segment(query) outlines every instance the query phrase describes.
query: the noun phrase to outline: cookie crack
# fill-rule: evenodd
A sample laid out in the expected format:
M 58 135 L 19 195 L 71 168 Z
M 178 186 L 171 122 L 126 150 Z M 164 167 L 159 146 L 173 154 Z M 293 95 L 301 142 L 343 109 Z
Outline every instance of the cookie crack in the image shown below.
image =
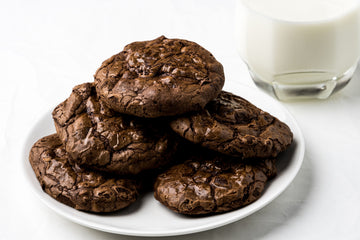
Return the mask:
M 214 204 L 214 209 L 213 207 L 212 211 L 216 212 L 218 208 L 218 203 L 215 196 L 215 187 L 211 184 L 209 184 L 210 188 L 211 199 L 213 200 Z M 211 182 L 210 180 L 209 183 Z M 213 180 L 213 177 L 212 178 Z

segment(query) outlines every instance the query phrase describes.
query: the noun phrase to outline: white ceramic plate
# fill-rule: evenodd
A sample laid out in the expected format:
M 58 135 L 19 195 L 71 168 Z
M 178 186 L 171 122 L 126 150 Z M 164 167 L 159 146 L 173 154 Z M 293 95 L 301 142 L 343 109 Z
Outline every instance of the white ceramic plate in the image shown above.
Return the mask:
M 304 156 L 305 146 L 302 134 L 296 122 L 289 112 L 275 100 L 256 89 L 253 89 L 239 85 L 230 91 L 247 99 L 256 105 L 272 114 L 289 125 L 294 135 L 294 142 L 288 150 L 280 155 L 278 163 L 278 176 L 269 183 L 261 197 L 255 202 L 238 210 L 218 215 L 202 217 L 187 217 L 173 212 L 169 210 L 154 199 L 151 192 L 141 198 L 135 203 L 126 209 L 110 214 L 93 214 L 79 211 L 58 202 L 43 192 L 33 172 L 28 160 L 28 154 L 33 143 L 42 137 L 51 134 L 55 132 L 50 112 L 40 118 L 38 122 L 34 125 L 26 142 L 24 149 L 24 157 L 25 173 L 28 179 L 30 185 L 37 195 L 46 205 L 59 214 L 72 221 L 85 226 L 107 232 L 127 235 L 140 236 L 167 236 L 187 234 L 208 230 L 228 224 L 243 218 L 257 211 L 268 204 L 283 192 L 289 184 L 293 181 L 301 166 Z

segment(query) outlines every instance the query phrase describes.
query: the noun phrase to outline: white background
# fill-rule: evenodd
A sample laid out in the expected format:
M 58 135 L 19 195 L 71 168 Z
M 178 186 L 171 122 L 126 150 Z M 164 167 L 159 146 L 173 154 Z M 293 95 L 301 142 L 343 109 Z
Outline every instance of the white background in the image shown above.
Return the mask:
M 112 0 L 86 1 L 0 1 L 0 115 L 0 236 L 0 240 L 15 239 L 134 239 L 138 238 L 110 234 L 86 228 L 71 222 L 57 215 L 40 202 L 25 182 L 22 166 L 24 159 L 21 151 L 28 133 L 39 117 L 69 96 L 73 85 L 93 80 L 93 75 L 103 60 L 120 51 L 128 43 L 139 40 L 149 40 L 162 35 L 192 40 L 209 49 L 223 65 L 227 81 L 225 87 L 230 88 L 243 84 L 255 88 L 242 61 L 236 52 L 233 34 L 235 1 L 153 1 L 116 1 Z M 306 140 L 306 152 L 303 165 L 298 175 L 286 191 L 272 203 L 249 217 L 221 228 L 176 238 L 184 239 L 360 239 L 360 69 L 345 89 L 327 100 L 283 103 L 298 121 Z

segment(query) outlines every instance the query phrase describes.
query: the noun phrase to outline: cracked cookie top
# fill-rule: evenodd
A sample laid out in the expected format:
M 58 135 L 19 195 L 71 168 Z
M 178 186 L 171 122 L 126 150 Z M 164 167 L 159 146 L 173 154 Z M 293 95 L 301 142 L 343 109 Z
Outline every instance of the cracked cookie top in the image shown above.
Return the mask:
M 31 149 L 29 156 L 29 160 L 38 180 L 43 190 L 48 194 L 57 200 L 76 209 L 85 211 L 96 212 L 112 212 L 126 207 L 135 201 L 139 195 L 139 188 L 140 184 L 136 180 L 117 177 L 112 176 L 102 173 L 86 170 L 73 163 L 71 159 L 65 150 L 57 134 L 53 134 L 42 138 L 35 143 Z
M 177 143 L 172 132 L 161 119 L 142 119 L 135 117 L 114 112 L 105 106 L 98 98 L 93 83 L 85 83 L 74 87 L 70 97 L 56 107 L 53 112 L 53 117 L 57 132 L 66 150 L 77 164 L 95 169 L 120 174 L 137 174 L 143 170 L 157 168 L 171 162 L 172 156 L 176 149 Z
M 171 116 L 202 109 L 208 102 L 216 97 L 222 89 L 224 82 L 224 74 L 222 65 L 215 59 L 211 53 L 194 42 L 178 39 L 170 39 L 163 36 L 150 41 L 135 42 L 125 46 L 124 50 L 103 62 L 101 66 L 94 75 L 97 91 L 102 100 L 107 103 L 109 107 L 121 113 L 150 118 L 165 116 Z
M 156 181 L 154 189 L 154 195 L 156 199 L 169 208 L 176 212 L 188 215 L 198 215 L 230 211 L 249 204 L 260 197 L 268 180 L 276 175 L 275 159 L 258 159 L 250 162 L 246 162 L 224 155 L 209 153 L 200 153 L 191 157 L 185 162 L 171 168 L 167 171 L 159 175 Z
M 275 157 L 292 143 L 293 135 L 291 131 L 287 125 L 268 113 L 263 111 L 244 99 L 229 92 L 222 91 L 217 98 L 209 102 L 203 110 L 198 112 L 187 114 L 176 119 L 170 123 L 171 128 L 180 135 L 186 139 L 207 148 L 226 154 L 238 157 L 248 158 L 261 157 Z

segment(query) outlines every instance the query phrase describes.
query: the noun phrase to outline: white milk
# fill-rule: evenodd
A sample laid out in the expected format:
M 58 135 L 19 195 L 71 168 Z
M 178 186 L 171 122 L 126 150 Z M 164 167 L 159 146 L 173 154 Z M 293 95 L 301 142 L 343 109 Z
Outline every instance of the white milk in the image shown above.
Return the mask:
M 297 95 L 315 91 L 319 98 L 327 98 L 336 88 L 342 88 L 350 80 L 360 56 L 360 13 L 358 0 L 239 0 L 237 18 L 238 49 L 243 59 L 248 65 L 255 82 L 271 85 L 276 94 L 281 98 L 287 98 L 292 96 L 280 96 L 276 91 L 292 88 L 303 89 Z M 287 94 L 292 94 L 291 89 Z

